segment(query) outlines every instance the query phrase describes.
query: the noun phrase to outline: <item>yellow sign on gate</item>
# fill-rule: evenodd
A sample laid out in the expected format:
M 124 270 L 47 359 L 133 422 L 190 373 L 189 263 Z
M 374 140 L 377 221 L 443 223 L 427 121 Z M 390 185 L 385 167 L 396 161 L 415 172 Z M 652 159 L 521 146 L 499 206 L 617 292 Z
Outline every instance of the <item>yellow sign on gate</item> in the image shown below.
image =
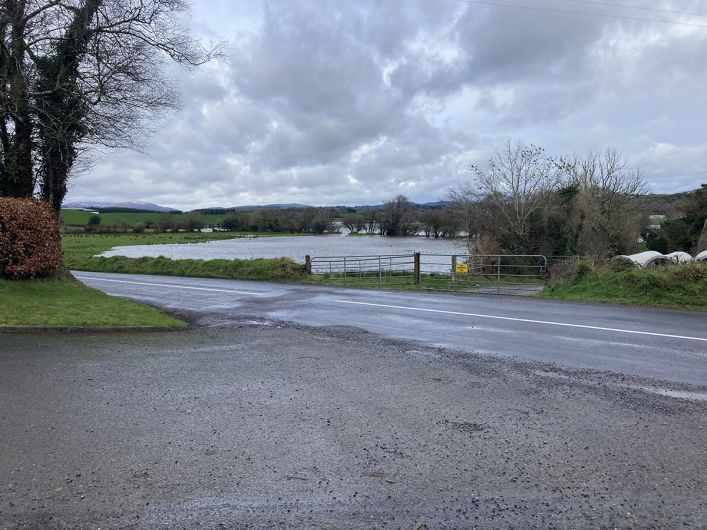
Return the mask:
M 457 263 L 456 266 L 455 272 L 459 274 L 468 274 L 469 272 L 469 268 L 468 264 L 464 263 Z

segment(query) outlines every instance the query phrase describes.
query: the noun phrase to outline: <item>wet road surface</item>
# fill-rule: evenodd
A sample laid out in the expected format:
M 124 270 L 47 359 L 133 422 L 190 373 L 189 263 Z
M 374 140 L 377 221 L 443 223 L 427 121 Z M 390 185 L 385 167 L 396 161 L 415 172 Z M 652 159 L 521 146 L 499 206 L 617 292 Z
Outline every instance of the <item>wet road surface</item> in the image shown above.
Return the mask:
M 696 385 L 707 385 L 707 314 L 620 306 L 563 302 L 522 298 L 451 294 L 394 292 L 242 281 L 76 272 L 76 276 L 86 284 L 111 294 L 142 301 L 171 310 L 190 312 L 200 323 L 215 325 L 244 320 L 278 320 L 311 326 L 351 326 L 392 338 L 418 341 L 425 345 L 557 364 L 575 368 L 586 368 Z
M 0 334 L 0 529 L 8 528 L 415 528 L 657 528 L 702 527 L 707 519 L 707 388 L 705 384 L 705 314 L 493 297 L 381 292 L 217 280 L 76 273 L 84 282 L 113 294 L 145 301 L 187 316 L 199 326 L 176 332 L 69 333 L 57 332 Z

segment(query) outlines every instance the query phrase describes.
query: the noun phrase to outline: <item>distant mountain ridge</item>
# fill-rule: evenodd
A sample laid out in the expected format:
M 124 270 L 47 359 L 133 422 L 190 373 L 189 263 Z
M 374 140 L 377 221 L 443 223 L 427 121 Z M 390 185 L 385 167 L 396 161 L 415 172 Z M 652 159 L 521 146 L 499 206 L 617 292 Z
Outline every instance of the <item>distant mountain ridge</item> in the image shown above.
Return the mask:
M 314 206 L 298 203 L 279 204 L 253 205 L 248 205 L 227 207 L 215 206 L 213 207 L 199 208 L 193 211 L 204 213 L 217 214 L 240 211 L 251 211 L 263 209 L 290 209 L 321 208 L 342 209 L 353 208 L 359 210 L 369 209 L 376 210 L 382 210 L 385 204 L 359 205 L 352 206 L 344 205 Z M 440 208 L 449 205 L 450 201 L 434 201 L 436 202 L 418 203 L 412 203 L 415 208 Z
M 166 213 L 171 212 L 180 212 L 180 210 L 143 201 L 123 202 L 82 201 L 78 202 L 73 202 L 63 205 L 64 209 L 103 210 L 112 209 L 129 210 Z

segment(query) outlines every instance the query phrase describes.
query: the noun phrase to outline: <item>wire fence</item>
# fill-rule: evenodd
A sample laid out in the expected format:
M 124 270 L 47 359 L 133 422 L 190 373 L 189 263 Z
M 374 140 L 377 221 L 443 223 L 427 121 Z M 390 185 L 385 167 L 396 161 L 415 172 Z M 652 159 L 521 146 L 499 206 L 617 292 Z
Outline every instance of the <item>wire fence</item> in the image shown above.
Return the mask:
M 547 259 L 541 255 L 515 255 L 427 254 L 416 253 L 403 255 L 386 255 L 307 257 L 306 263 L 307 271 L 325 283 L 344 286 L 356 286 L 386 289 L 420 289 L 446 291 L 460 291 L 496 294 L 508 294 L 531 295 L 543 289 L 547 267 Z

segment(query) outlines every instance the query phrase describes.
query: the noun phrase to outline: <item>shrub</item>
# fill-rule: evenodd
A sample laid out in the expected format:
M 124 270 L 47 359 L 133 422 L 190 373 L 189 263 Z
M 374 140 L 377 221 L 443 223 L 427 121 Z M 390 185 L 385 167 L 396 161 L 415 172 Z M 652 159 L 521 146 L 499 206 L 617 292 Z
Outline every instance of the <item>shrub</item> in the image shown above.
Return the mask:
M 205 222 L 203 217 L 200 213 L 196 212 L 191 212 L 186 214 L 179 227 L 191 232 L 200 230 L 205 227 Z
M 85 232 L 90 233 L 98 232 L 100 228 L 101 220 L 100 215 L 94 215 L 96 214 L 90 216 L 87 223 L 84 228 Z
M 635 269 L 637 266 L 633 261 L 625 257 L 618 256 L 610 260 L 607 264 L 607 268 L 612 272 L 623 272 L 628 270 Z
M 139 222 L 134 225 L 133 230 L 134 233 L 144 233 L 144 232 L 146 228 L 146 224 L 141 222 Z
M 243 227 L 242 217 L 234 213 L 229 213 L 221 220 L 220 227 L 225 230 L 237 230 Z
M 152 220 L 152 226 L 156 232 L 161 233 L 174 230 L 176 227 L 174 220 L 170 214 L 165 213 L 160 215 Z
M 128 230 L 128 224 L 122 221 L 115 219 L 111 224 L 111 231 L 114 233 L 126 233 Z
M 0 198 L 0 277 L 15 279 L 25 279 L 53 275 L 57 272 L 61 264 L 61 245 L 58 220 L 53 210 L 47 203 L 32 199 Z
M 586 260 L 583 260 L 578 262 L 574 270 L 574 278 L 573 283 L 576 283 L 586 279 L 593 275 L 595 271 L 592 263 Z
M 582 280 L 591 275 L 595 271 L 592 265 L 589 261 L 581 259 L 565 259 L 558 260 L 548 266 L 548 270 L 546 274 L 546 279 L 550 285 L 557 285 L 572 284 Z

